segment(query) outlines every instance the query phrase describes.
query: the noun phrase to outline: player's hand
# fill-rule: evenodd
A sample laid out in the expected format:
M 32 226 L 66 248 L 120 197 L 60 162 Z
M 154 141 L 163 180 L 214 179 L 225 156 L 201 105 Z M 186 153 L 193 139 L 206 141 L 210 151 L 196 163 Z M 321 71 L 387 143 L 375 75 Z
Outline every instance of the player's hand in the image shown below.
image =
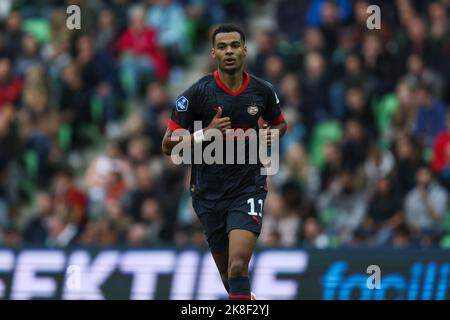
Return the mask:
M 208 129 L 217 129 L 221 131 L 224 134 L 226 130 L 231 128 L 231 121 L 230 117 L 221 117 L 222 115 L 222 108 L 219 108 L 216 114 L 209 125 L 204 131 L 205 134 L 207 134 Z
M 275 131 L 271 129 L 271 127 L 266 123 L 264 123 L 262 127 L 263 131 L 262 132 L 262 141 L 266 143 L 269 147 L 271 145 L 275 138 Z

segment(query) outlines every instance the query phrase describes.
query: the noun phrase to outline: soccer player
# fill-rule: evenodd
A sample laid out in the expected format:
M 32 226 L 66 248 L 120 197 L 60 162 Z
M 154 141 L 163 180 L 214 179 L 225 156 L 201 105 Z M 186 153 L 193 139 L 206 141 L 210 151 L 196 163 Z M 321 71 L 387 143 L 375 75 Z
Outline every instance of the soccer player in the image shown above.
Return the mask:
M 281 111 L 278 98 L 271 84 L 244 71 L 244 63 L 247 52 L 244 33 L 240 27 L 233 25 L 221 25 L 213 32 L 211 55 L 217 61 L 218 69 L 212 74 L 206 75 L 179 96 L 174 106 L 162 144 L 162 151 L 169 156 L 174 146 L 181 142 L 183 137 L 172 142 L 171 135 L 177 129 L 187 129 L 191 133 L 189 143 L 203 143 L 211 129 L 217 129 L 225 133 L 237 128 L 258 130 L 260 117 L 264 120 L 261 143 L 271 145 L 277 130 L 280 137 L 286 132 L 286 124 Z M 261 174 L 261 163 L 258 159 L 257 164 L 217 164 L 193 164 L 191 171 L 191 191 L 193 207 L 203 226 L 208 244 L 230 299 L 252 299 L 248 274 L 248 266 L 261 228 L 263 204 L 267 194 L 266 176 Z M 202 130 L 193 131 L 193 121 L 202 121 Z

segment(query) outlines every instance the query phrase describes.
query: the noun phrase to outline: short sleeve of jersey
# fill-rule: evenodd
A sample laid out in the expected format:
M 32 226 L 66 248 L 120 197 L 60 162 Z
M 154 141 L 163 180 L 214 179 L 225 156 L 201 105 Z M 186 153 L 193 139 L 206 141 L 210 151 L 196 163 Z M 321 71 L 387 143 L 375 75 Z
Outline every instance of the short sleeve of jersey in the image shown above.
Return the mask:
M 194 84 L 180 95 L 177 98 L 173 106 L 171 116 L 168 122 L 168 128 L 173 131 L 177 129 L 185 129 L 189 130 L 193 124 L 194 114 L 194 108 L 197 107 L 197 91 L 196 84 Z
M 282 112 L 280 106 L 280 102 L 278 97 L 275 91 L 270 83 L 266 83 L 268 84 L 268 96 L 267 105 L 261 117 L 271 125 L 276 125 L 281 124 L 284 120 Z

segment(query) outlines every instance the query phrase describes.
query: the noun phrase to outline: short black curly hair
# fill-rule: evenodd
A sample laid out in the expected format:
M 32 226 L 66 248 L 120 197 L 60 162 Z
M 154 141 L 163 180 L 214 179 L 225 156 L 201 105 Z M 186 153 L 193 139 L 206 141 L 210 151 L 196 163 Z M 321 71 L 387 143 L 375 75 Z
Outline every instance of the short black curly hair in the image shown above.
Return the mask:
M 215 39 L 217 34 L 222 33 L 238 32 L 240 35 L 242 42 L 245 43 L 245 36 L 244 32 L 242 28 L 236 25 L 232 24 L 223 24 L 216 28 L 213 33 L 211 39 L 213 47 L 214 45 Z

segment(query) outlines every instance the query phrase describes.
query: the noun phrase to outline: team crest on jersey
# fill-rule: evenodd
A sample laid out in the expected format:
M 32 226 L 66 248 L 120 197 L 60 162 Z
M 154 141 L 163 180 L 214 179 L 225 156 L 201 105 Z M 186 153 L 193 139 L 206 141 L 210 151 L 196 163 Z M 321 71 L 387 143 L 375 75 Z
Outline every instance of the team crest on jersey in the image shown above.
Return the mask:
M 247 110 L 248 114 L 252 115 L 256 115 L 257 114 L 259 110 L 258 106 L 254 103 L 253 103 L 249 106 L 248 106 Z
M 186 97 L 182 96 L 176 101 L 176 110 L 179 112 L 183 112 L 187 110 L 188 109 L 189 101 Z

